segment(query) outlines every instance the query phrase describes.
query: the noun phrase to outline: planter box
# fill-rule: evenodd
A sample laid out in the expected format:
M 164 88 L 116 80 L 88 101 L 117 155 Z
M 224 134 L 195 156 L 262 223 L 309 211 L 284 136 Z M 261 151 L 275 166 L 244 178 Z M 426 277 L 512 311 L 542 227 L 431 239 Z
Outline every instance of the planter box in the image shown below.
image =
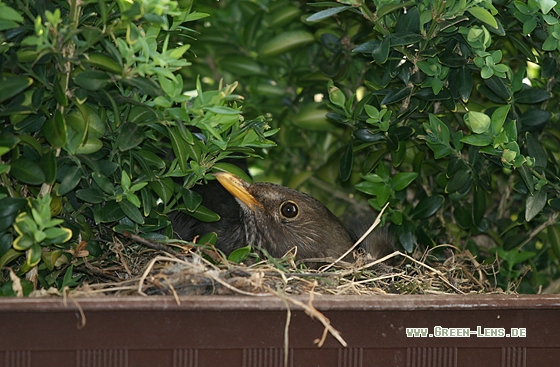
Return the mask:
M 321 323 L 305 314 L 300 308 L 292 305 L 288 336 L 288 349 L 284 349 L 287 314 L 284 302 L 275 297 L 196 296 L 180 298 L 180 305 L 171 297 L 114 297 L 66 299 L 0 299 L 0 367 L 71 366 L 117 367 L 134 366 L 256 366 L 262 367 L 299 366 L 405 366 L 409 367 L 432 366 L 556 366 L 560 364 L 560 296 L 445 295 L 441 296 L 315 296 L 313 306 L 325 315 L 347 344 L 345 348 L 331 334 L 320 349 L 313 341 L 322 337 L 324 328 Z M 425 337 L 406 335 L 412 332 L 433 334 Z M 301 302 L 308 303 L 308 297 L 297 297 Z

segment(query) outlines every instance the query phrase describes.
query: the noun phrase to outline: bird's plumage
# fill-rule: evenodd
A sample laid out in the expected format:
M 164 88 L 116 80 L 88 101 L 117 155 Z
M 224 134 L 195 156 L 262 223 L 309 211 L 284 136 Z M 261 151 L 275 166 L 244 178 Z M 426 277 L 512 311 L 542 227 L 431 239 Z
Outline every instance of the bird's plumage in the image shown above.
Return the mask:
M 263 248 L 274 257 L 281 257 L 292 248 L 297 247 L 297 259 L 313 258 L 338 257 L 351 247 L 354 242 L 362 233 L 349 232 L 338 218 L 316 199 L 308 195 L 286 187 L 270 183 L 248 183 L 238 177 L 228 173 L 215 173 L 218 183 L 213 183 L 205 189 L 207 193 L 202 193 L 205 206 L 221 215 L 220 221 L 215 223 L 203 223 L 185 214 L 176 212 L 169 216 L 177 236 L 190 241 L 197 235 L 201 235 L 212 231 L 218 234 L 217 247 L 227 253 L 247 244 Z M 378 236 L 370 235 L 369 243 L 380 242 L 371 239 Z M 378 252 L 383 246 L 377 246 L 374 252 Z

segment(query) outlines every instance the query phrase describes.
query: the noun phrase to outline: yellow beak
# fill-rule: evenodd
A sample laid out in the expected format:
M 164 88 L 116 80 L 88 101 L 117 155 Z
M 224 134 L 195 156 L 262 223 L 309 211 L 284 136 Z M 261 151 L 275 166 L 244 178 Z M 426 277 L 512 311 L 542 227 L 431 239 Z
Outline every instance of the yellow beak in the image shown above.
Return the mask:
M 237 176 L 230 173 L 224 172 L 217 172 L 219 173 L 214 173 L 214 175 L 221 185 L 231 194 L 242 202 L 252 210 L 254 211 L 258 208 L 262 208 L 262 204 L 248 191 L 250 184 Z

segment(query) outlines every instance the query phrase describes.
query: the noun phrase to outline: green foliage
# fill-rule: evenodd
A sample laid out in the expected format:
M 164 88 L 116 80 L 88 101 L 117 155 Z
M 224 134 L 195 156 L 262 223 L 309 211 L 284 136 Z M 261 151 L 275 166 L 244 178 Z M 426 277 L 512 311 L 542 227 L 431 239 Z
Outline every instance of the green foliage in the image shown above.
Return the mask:
M 229 82 L 238 80 L 247 115 L 271 113 L 273 126 L 282 128 L 275 139 L 279 146 L 269 151 L 268 160 L 252 163 L 261 171 L 261 179 L 280 182 L 312 193 L 340 213 L 363 197 L 377 210 L 390 203 L 383 221 L 392 227 L 400 247 L 408 252 L 448 242 L 477 256 L 479 261 L 500 268 L 496 284 L 505 288 L 517 287 L 524 292 L 534 292 L 558 276 L 559 246 L 556 220 L 559 208 L 559 133 L 554 113 L 559 97 L 557 85 L 559 52 L 558 34 L 560 7 L 556 1 L 368 1 L 312 2 L 279 0 L 225 2 L 199 1 L 200 9 L 212 15 L 200 30 L 202 42 L 192 46 L 198 56 L 189 72 L 200 74 L 203 82 L 212 85 L 220 76 Z M 331 195 L 337 187 L 341 194 Z
M 166 214 L 173 210 L 185 211 L 205 220 L 216 220 L 217 216 L 201 205 L 201 198 L 189 188 L 201 180 L 210 179 L 212 170 L 239 170 L 219 161 L 230 155 L 253 156 L 261 149 L 275 146 L 268 138 L 272 133 L 263 117 L 244 118 L 241 108 L 241 97 L 235 94 L 236 83 L 217 84 L 215 88 L 202 88 L 196 77 L 191 80 L 192 88 L 187 90 L 181 71 L 190 65 L 189 47 L 195 32 L 186 26 L 208 15 L 191 10 L 191 1 L 82 1 L 1 2 L 0 14 L 1 55 L 0 114 L 3 121 L 0 132 L 0 253 L 0 284 L 8 283 L 8 266 L 19 276 L 26 274 L 42 287 L 73 287 L 83 280 L 74 271 L 88 257 L 93 258 L 102 254 L 99 242 L 112 239 L 103 236 L 103 225 L 117 232 L 126 231 L 152 237 L 172 236 Z
M 268 159 L 250 161 L 258 180 L 272 181 L 307 191 L 328 204 L 337 214 L 363 203 L 378 210 L 388 204 L 383 220 L 393 230 L 399 248 L 412 253 L 447 242 L 474 254 L 480 263 L 498 268 L 497 286 L 533 293 L 557 278 L 560 259 L 560 226 L 557 222 L 560 199 L 558 118 L 554 113 L 559 101 L 560 5 L 555 1 L 412 1 L 390 0 L 322 2 L 283 0 L 196 1 L 193 12 L 190 1 L 158 1 L 126 2 L 36 2 L 31 8 L 13 0 L 0 3 L 2 69 L 0 89 L 0 114 L 5 122 L 0 135 L 0 201 L 0 263 L 24 273 L 33 262 L 33 251 L 18 249 L 16 220 L 35 221 L 28 238 L 45 231 L 51 217 L 65 220 L 48 228 L 70 229 L 73 237 L 65 242 L 41 245 L 44 254 L 36 266 L 42 286 L 75 284 L 70 265 L 80 264 L 79 241 L 86 241 L 93 254 L 100 226 L 155 237 L 170 236 L 166 213 L 180 209 L 207 221 L 217 220 L 190 188 L 214 170 L 240 171 L 220 160 L 229 155 L 254 157 L 264 151 Z M 37 221 L 31 211 L 50 192 L 51 216 Z M 241 262 L 248 250 L 241 249 L 233 256 Z M 444 258 L 443 248 L 430 253 Z

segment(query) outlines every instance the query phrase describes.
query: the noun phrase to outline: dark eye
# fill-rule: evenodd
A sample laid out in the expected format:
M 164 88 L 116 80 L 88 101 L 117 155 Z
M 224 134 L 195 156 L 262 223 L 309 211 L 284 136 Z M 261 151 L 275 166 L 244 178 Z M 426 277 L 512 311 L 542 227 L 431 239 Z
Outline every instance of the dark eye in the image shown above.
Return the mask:
M 280 212 L 283 217 L 290 219 L 294 218 L 298 215 L 299 211 L 299 210 L 298 206 L 293 202 L 291 201 L 287 201 L 283 203 L 282 204 L 280 208 Z

